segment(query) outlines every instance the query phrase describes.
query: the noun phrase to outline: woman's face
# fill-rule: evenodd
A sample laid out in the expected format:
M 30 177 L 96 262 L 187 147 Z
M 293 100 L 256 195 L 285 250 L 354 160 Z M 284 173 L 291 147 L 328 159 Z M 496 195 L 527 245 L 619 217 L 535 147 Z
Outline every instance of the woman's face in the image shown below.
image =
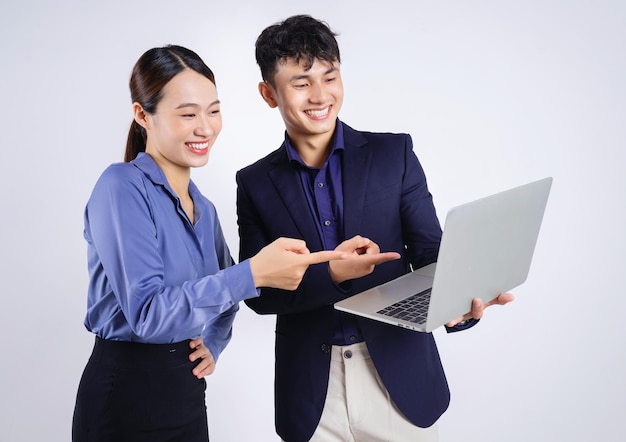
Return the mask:
M 147 135 L 146 152 L 151 155 L 164 171 L 204 166 L 207 162 L 210 150 L 222 127 L 220 106 L 215 85 L 206 77 L 192 70 L 188 69 L 178 74 L 169 81 L 163 89 L 162 96 L 154 114 L 143 115 Z M 137 108 L 134 113 L 137 119 Z

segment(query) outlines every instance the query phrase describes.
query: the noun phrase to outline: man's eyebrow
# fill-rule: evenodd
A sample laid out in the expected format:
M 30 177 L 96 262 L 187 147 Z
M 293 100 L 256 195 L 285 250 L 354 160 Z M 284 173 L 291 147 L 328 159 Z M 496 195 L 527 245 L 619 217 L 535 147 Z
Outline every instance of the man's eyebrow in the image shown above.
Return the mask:
M 298 74 L 300 75 L 295 75 L 290 78 L 289 80 L 290 82 L 305 79 L 307 79 L 311 76 L 308 74 Z M 327 75 L 334 72 L 338 70 L 338 67 L 333 65 L 323 73 L 323 75 Z
M 200 107 L 200 105 L 196 103 L 182 103 L 179 105 L 174 109 L 179 109 L 189 107 Z M 214 100 L 209 106 L 209 107 L 214 105 L 216 104 L 220 104 L 220 100 Z
M 289 81 L 291 82 L 300 80 L 304 79 L 307 79 L 311 76 L 307 74 L 301 74 L 299 75 L 295 75 L 291 77 L 290 77 Z

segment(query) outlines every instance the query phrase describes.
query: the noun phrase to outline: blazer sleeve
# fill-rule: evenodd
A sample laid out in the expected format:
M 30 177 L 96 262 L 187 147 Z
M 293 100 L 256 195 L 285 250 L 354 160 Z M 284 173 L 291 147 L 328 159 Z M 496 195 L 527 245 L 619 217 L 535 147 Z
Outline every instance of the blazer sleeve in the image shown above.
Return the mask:
M 407 134 L 405 154 L 407 167 L 407 184 L 404 188 L 402 200 L 403 225 L 402 229 L 409 261 L 414 269 L 436 262 L 441 238 L 441 229 L 432 200 L 432 196 L 428 188 L 425 173 L 414 152 L 411 137 Z M 466 330 L 476 325 L 479 321 L 471 318 L 453 327 L 445 326 L 446 332 L 451 333 Z
M 425 173 L 414 152 L 411 137 L 407 135 L 405 147 L 406 183 L 404 187 L 401 206 L 402 220 L 402 228 L 408 259 L 414 269 L 436 262 L 441 238 L 441 229 L 434 206 L 431 193 L 428 188 Z M 451 333 L 466 330 L 476 325 L 480 321 L 472 318 L 452 327 L 445 326 L 446 332 Z
M 404 174 L 401 193 L 400 212 L 402 235 L 406 250 L 407 258 L 413 269 L 419 268 L 432 263 L 436 262 L 441 238 L 441 229 L 433 202 L 433 198 L 428 187 L 425 173 L 413 149 L 413 143 L 410 135 L 405 135 L 404 151 L 403 152 Z

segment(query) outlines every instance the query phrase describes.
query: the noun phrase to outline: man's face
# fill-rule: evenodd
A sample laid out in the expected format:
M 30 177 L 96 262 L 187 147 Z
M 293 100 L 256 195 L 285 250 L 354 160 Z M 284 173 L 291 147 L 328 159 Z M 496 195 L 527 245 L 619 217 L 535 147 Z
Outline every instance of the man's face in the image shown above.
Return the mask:
M 297 145 L 301 142 L 312 142 L 316 139 L 329 142 L 334 132 L 337 117 L 343 101 L 343 87 L 338 62 L 331 63 L 316 59 L 308 71 L 303 61 L 297 63 L 291 58 L 278 64 L 273 87 L 265 82 L 259 84 L 259 89 L 266 102 L 272 107 L 278 107 L 285 123 L 287 132 L 291 140 Z

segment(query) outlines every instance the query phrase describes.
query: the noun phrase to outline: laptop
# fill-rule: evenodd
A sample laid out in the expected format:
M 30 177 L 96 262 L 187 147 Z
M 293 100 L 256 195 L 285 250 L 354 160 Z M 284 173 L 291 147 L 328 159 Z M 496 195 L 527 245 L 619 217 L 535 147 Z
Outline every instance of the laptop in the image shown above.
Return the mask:
M 473 298 L 480 298 L 486 302 L 522 284 L 527 278 L 553 179 L 549 177 L 454 207 L 447 213 L 437 262 L 415 270 L 398 278 L 345 299 L 335 304 L 337 310 L 346 312 L 416 331 L 429 332 L 469 312 Z

